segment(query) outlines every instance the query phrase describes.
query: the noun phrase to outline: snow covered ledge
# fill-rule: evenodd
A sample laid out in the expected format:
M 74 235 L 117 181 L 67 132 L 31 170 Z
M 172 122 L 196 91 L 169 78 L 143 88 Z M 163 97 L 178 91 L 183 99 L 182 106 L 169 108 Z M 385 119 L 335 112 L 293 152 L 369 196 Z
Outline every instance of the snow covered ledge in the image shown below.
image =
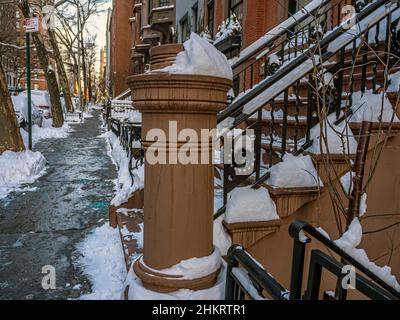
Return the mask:
M 184 260 L 173 266 L 162 270 L 155 270 L 145 264 L 142 256 L 133 263 L 133 271 L 142 281 L 142 286 L 147 289 L 156 292 L 160 292 L 164 293 L 173 292 L 183 289 L 194 290 L 203 290 L 209 288 L 210 283 L 214 285 L 220 273 L 221 265 L 221 254 L 217 248 L 214 248 L 213 253 L 209 256 L 197 258 L 196 257 Z
M 183 266 L 186 270 L 190 266 L 192 271 L 198 269 L 198 266 L 203 266 L 205 262 L 211 260 L 216 267 L 215 261 L 220 264 L 218 276 L 213 286 L 198 290 L 193 290 L 185 288 L 181 288 L 171 292 L 156 292 L 145 287 L 140 277 L 134 272 L 134 264 L 132 264 L 125 281 L 124 288 L 127 294 L 126 298 L 129 300 L 223 300 L 225 291 L 226 263 L 221 259 L 215 260 L 212 256 L 196 260 L 192 259 L 186 260 L 171 268 L 168 269 L 173 270 L 180 270 Z M 203 271 L 212 269 L 207 264 L 203 270 Z
M 226 107 L 227 93 L 232 85 L 232 70 L 226 58 L 204 39 L 192 34 L 191 39 L 184 44 L 185 51 L 179 53 L 176 60 L 171 66 L 164 69 L 130 77 L 128 83 L 135 97 L 135 105 L 142 113 L 142 143 L 145 153 L 144 214 L 144 240 L 143 257 L 135 262 L 132 272 L 140 279 L 140 285 L 148 290 L 161 293 L 183 290 L 201 291 L 214 286 L 220 273 L 220 251 L 213 249 L 213 239 L 214 167 L 212 163 L 201 163 L 204 152 L 208 153 L 208 160 L 213 158 L 213 144 L 189 140 L 184 136 L 174 140 L 174 132 L 187 129 L 201 137 L 203 130 L 215 130 L 217 113 Z M 197 161 L 182 161 L 173 157 L 183 148 L 185 154 L 197 155 Z M 204 266 L 204 262 L 214 268 L 180 268 L 189 261 Z M 135 298 L 145 298 L 145 291 L 136 290 Z M 179 270 L 179 274 L 172 271 Z

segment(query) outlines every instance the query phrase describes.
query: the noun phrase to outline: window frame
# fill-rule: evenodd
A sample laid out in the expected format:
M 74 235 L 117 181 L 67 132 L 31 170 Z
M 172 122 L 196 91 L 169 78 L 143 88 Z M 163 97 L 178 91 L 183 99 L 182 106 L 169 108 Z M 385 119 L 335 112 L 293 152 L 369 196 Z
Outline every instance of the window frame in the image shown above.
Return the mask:
M 179 22 L 181 30 L 181 41 L 182 43 L 186 41 L 189 38 L 190 34 L 189 17 L 187 12 L 180 20 Z M 185 23 L 186 24 L 186 35 L 183 27 Z
M 244 0 L 229 0 L 228 7 L 228 17 L 229 19 L 236 8 L 242 7 L 242 17 L 238 17 L 238 15 L 236 15 L 241 25 L 243 21 L 244 11 Z M 237 1 L 236 2 L 233 6 L 232 3 L 233 1 Z
M 198 32 L 198 19 L 199 9 L 198 2 L 196 2 L 192 7 L 192 14 L 193 20 L 192 31 L 196 33 Z
M 208 0 L 207 7 L 207 25 L 209 32 L 210 32 L 212 37 L 214 37 L 215 27 L 215 1 L 213 0 Z M 210 12 L 212 12 L 212 15 L 210 15 Z M 212 16 L 212 19 L 210 19 L 210 16 Z M 210 10 L 211 9 L 213 10 Z

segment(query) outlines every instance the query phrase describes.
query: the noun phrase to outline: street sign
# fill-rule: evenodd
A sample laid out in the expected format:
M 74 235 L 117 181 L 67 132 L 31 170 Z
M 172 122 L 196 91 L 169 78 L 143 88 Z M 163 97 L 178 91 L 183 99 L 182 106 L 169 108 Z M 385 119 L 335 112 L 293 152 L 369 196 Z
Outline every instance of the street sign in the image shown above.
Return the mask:
M 38 32 L 39 30 L 39 21 L 38 17 L 34 17 L 32 18 L 26 18 L 24 22 L 25 29 L 26 33 Z

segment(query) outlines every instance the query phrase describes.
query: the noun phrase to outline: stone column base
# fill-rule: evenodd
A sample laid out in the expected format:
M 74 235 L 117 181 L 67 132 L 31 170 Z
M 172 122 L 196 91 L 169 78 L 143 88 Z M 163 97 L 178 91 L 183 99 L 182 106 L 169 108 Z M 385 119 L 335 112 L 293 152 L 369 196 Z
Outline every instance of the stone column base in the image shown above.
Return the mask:
M 149 268 L 143 263 L 142 258 L 138 258 L 133 265 L 133 269 L 135 273 L 141 280 L 143 284 L 143 287 L 149 290 L 162 293 L 167 293 L 177 291 L 181 289 L 187 289 L 195 291 L 200 290 L 207 289 L 211 287 L 215 284 L 221 269 L 221 268 L 210 274 L 206 276 L 200 278 L 194 279 L 182 279 L 181 280 L 182 276 L 170 275 L 159 273 Z

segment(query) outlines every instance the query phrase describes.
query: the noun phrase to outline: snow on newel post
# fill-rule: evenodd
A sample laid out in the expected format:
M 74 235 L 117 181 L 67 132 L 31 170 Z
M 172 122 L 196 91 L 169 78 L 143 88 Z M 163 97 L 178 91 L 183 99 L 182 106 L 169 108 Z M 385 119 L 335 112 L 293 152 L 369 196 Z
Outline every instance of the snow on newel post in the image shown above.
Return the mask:
M 142 113 L 142 145 L 145 150 L 144 228 L 144 247 L 143 254 L 133 265 L 131 273 L 136 280 L 130 284 L 129 296 L 137 299 L 146 298 L 151 293 L 153 298 L 184 289 L 190 289 L 194 295 L 211 291 L 216 293 L 222 267 L 220 252 L 213 245 L 214 174 L 213 158 L 216 138 L 217 113 L 227 106 L 227 93 L 232 86 L 232 70 L 226 58 L 207 41 L 192 33 L 190 39 L 183 45 L 169 45 L 161 46 L 151 52 L 152 56 L 151 60 L 156 62 L 170 60 L 169 67 L 162 63 L 154 63 L 149 73 L 128 77 L 128 83 L 132 91 L 134 104 Z M 168 56 L 168 52 L 175 54 L 180 50 L 175 59 L 160 59 L 156 56 Z

